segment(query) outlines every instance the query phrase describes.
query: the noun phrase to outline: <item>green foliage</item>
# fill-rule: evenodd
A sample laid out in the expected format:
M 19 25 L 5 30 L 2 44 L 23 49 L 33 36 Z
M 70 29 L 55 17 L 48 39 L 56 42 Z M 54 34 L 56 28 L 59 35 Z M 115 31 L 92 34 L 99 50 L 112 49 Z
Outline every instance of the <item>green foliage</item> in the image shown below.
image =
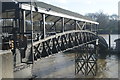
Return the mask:
M 100 34 L 106 34 L 110 33 L 114 34 L 118 34 L 118 16 L 116 14 L 110 15 L 105 14 L 102 12 L 98 12 L 96 13 L 89 13 L 85 15 L 88 17 L 89 17 L 94 20 L 98 22 L 99 22 L 98 31 Z

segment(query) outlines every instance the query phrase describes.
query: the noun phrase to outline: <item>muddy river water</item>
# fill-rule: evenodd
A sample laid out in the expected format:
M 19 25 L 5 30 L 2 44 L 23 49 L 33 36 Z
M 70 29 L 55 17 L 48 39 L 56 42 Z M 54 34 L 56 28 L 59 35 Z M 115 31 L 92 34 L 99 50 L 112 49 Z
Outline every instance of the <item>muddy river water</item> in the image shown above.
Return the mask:
M 68 53 L 59 53 L 46 58 L 42 59 L 39 61 L 34 63 L 33 68 L 33 74 L 37 76 L 37 78 L 81 78 L 86 77 L 84 78 L 88 77 L 103 78 L 118 78 L 119 76 L 118 72 L 119 72 L 120 69 L 119 69 L 118 65 L 120 64 L 119 61 L 120 60 L 118 56 L 114 53 L 114 54 L 101 55 L 102 57 L 103 58 L 99 58 L 97 62 L 98 64 L 98 72 L 96 76 L 84 76 L 81 74 L 79 74 L 75 75 L 75 56 L 74 52 L 70 53 L 66 52 Z M 116 44 L 114 43 L 114 39 L 117 39 L 117 35 L 111 35 L 111 37 L 113 37 L 111 41 L 112 41 L 112 44 Z M 108 35 L 103 35 L 101 36 L 105 37 L 106 40 L 108 40 Z

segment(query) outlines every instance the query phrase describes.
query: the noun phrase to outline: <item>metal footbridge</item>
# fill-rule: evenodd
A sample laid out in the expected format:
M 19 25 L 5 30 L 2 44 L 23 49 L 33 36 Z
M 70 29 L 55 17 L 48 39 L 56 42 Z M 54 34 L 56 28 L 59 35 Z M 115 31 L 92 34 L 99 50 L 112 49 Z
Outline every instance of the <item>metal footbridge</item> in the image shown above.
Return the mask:
M 107 45 L 103 38 L 99 37 L 98 34 L 98 27 L 99 23 L 77 13 L 73 12 L 48 4 L 41 2 L 15 2 L 11 1 L 13 2 L 3 2 L 2 5 L 2 16 L 1 20 L 2 24 L 2 36 L 1 36 L 3 40 L 2 49 L 6 50 L 10 49 L 13 53 L 14 59 L 14 66 L 16 69 L 16 65 L 23 63 L 26 64 L 33 64 L 35 60 L 36 61 L 40 60 L 40 59 L 53 54 L 68 51 L 70 50 L 79 48 L 81 54 L 76 54 L 75 61 L 75 69 L 76 73 L 82 72 L 83 74 L 87 75 L 91 72 L 94 76 L 97 68 L 96 66 L 98 51 L 99 46 L 101 46 L 107 49 Z

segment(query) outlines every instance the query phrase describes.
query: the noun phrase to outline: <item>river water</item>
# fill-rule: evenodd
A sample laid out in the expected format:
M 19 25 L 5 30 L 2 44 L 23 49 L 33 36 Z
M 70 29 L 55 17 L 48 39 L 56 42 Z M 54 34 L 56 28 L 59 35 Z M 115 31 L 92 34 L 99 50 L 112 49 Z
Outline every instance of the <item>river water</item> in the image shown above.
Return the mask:
M 53 55 L 49 57 L 44 58 L 40 60 L 33 65 L 34 66 L 33 69 L 33 74 L 37 76 L 37 78 L 81 78 L 85 77 L 84 78 L 88 77 L 97 78 L 118 78 L 118 70 L 120 70 L 118 66 L 119 64 L 119 60 L 120 60 L 116 54 L 115 53 L 113 54 L 109 54 L 105 56 L 106 55 L 102 56 L 105 58 L 99 58 L 97 64 L 98 62 L 98 72 L 96 76 L 84 76 L 80 74 L 75 75 L 75 55 L 74 53 L 70 53 L 66 52 L 68 53 L 60 53 Z M 112 46 L 114 44 L 115 46 L 114 40 L 118 38 L 118 35 L 111 35 L 111 42 Z M 109 37 L 108 35 L 100 35 L 103 36 L 107 41 L 108 44 Z

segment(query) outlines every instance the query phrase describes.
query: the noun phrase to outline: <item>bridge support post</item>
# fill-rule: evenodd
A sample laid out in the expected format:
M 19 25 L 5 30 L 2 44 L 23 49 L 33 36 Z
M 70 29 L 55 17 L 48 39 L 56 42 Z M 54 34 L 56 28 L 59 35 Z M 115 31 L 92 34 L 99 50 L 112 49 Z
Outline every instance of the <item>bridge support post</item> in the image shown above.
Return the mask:
M 21 25 L 22 29 L 22 30 L 23 35 L 26 31 L 26 21 L 25 23 L 26 17 L 25 15 L 26 11 L 24 10 L 22 10 L 22 27 Z
M 93 24 L 91 22 L 91 30 L 89 31 L 93 31 Z
M 75 56 L 75 74 L 79 74 L 79 73 L 85 76 L 86 76 L 90 75 L 95 76 L 97 72 L 97 61 L 98 49 L 96 45 L 93 46 L 95 47 L 90 47 L 94 45 L 90 44 L 87 44 L 85 45 L 84 45 L 80 47 L 79 46 L 80 53 L 76 53 Z
M 77 30 L 77 21 L 75 19 L 75 24 L 74 27 L 75 25 L 75 30 Z
M 42 15 L 43 27 L 42 25 L 43 29 L 43 38 L 47 37 L 46 36 L 46 32 L 45 25 L 45 14 L 42 14 Z
M 61 21 L 62 19 L 62 32 L 64 32 L 65 26 L 64 22 L 64 18 L 62 17 Z

